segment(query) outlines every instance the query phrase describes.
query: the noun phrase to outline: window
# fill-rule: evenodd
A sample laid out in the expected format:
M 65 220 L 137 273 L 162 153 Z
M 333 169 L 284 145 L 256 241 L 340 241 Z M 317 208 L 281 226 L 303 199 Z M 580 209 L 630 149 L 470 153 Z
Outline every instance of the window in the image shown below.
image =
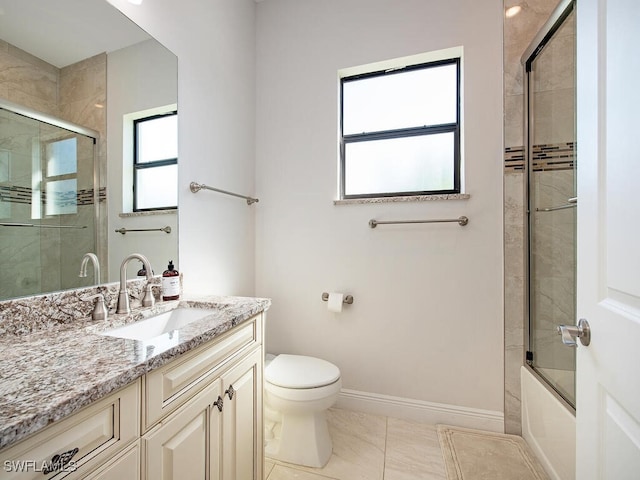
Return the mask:
M 44 146 L 46 176 L 43 181 L 45 212 L 45 216 L 50 216 L 77 213 L 77 173 L 78 169 L 77 148 L 77 141 L 75 137 L 47 142 Z
M 341 199 L 455 193 L 460 193 L 460 57 L 444 60 L 350 76 L 341 78 L 341 142 L 340 147 Z
M 171 113 L 136 119 L 133 123 L 134 133 L 134 170 L 133 181 L 134 201 L 133 210 L 139 211 L 177 208 L 177 111 Z

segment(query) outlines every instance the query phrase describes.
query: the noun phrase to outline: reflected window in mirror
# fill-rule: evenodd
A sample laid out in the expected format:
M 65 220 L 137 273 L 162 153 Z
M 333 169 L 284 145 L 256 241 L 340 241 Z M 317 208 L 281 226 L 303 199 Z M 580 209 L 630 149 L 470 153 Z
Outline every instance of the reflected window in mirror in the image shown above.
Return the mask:
M 46 216 L 69 214 L 77 214 L 77 142 L 76 137 L 59 140 L 52 141 L 45 144 L 46 175 L 43 180 L 45 195 L 44 202 L 46 206 L 45 211 Z
M 178 159 L 177 140 L 178 133 L 177 122 L 177 110 L 164 114 L 154 115 L 136 119 L 133 123 L 134 155 L 133 169 L 134 211 L 142 211 L 177 208 L 177 163 Z

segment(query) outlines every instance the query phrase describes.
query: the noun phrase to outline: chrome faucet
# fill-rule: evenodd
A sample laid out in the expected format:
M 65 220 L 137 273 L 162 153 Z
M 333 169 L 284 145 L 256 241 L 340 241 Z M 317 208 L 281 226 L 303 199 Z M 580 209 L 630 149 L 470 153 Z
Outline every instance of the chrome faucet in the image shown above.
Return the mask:
M 120 268 L 120 286 L 116 312 L 118 314 L 127 314 L 131 312 L 128 292 L 126 284 L 126 268 L 129 261 L 133 259 L 138 259 L 143 263 L 146 271 L 147 284 L 145 294 L 142 301 L 142 306 L 146 307 L 153 306 L 155 302 L 152 291 L 152 286 L 148 281 L 153 277 L 151 265 L 148 260 L 143 254 L 134 253 L 127 256 L 123 261 Z
M 87 277 L 87 265 L 89 260 L 91 260 L 93 264 L 94 272 L 94 282 L 97 286 L 100 282 L 100 267 L 98 257 L 93 253 L 87 253 L 83 256 L 79 274 L 79 277 L 83 278 Z

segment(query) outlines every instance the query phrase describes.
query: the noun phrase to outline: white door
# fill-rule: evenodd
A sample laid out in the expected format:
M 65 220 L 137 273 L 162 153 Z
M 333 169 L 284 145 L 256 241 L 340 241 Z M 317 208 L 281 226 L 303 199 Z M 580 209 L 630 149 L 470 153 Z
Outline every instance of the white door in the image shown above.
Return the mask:
M 577 52 L 578 264 L 577 307 L 578 317 L 587 319 L 591 327 L 591 344 L 587 347 L 580 345 L 577 351 L 577 479 L 640 480 L 640 82 L 640 0 L 577 0 Z

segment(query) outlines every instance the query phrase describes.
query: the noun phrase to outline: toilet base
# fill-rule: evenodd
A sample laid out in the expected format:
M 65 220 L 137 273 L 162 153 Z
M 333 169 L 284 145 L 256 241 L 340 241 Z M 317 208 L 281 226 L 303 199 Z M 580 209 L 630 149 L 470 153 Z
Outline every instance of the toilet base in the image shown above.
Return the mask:
M 332 443 L 324 411 L 300 415 L 291 413 L 281 416 L 280 422 L 274 423 L 272 428 L 273 436 L 266 441 L 265 456 L 284 462 L 318 468 L 324 467 L 331 456 L 332 450 Z M 270 434 L 264 438 L 272 436 Z

